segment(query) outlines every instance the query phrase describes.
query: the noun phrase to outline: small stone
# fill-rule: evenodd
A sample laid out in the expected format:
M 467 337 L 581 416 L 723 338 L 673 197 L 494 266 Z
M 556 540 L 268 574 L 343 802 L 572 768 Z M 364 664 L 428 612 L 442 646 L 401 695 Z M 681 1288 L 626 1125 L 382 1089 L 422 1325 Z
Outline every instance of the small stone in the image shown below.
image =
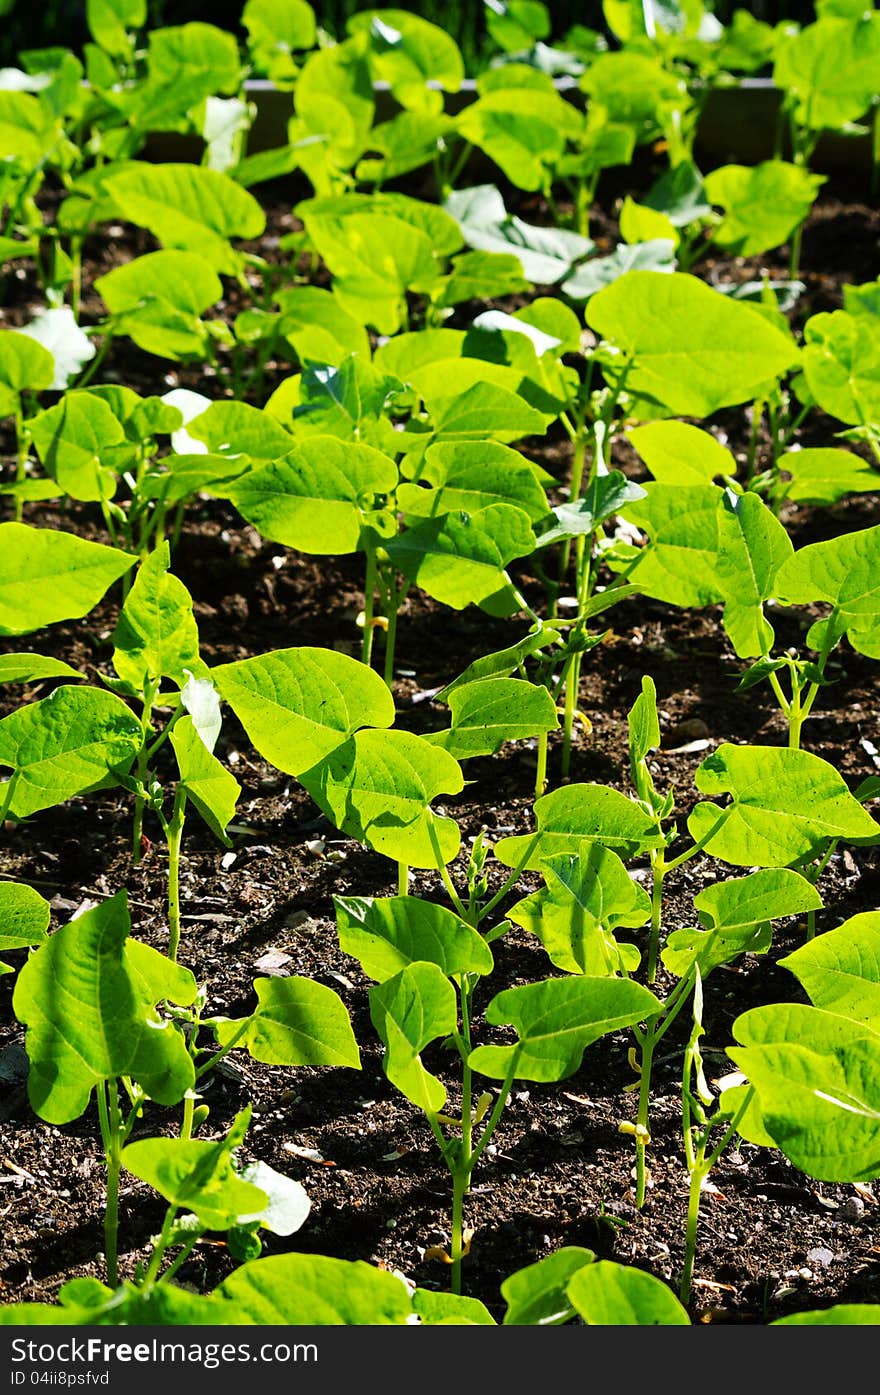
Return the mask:
M 808 1252 L 806 1258 L 813 1264 L 825 1268 L 830 1266 L 834 1259 L 834 1253 L 825 1246 L 820 1246 L 812 1249 Z
M 851 1196 L 844 1201 L 838 1209 L 838 1215 L 841 1220 L 853 1222 L 861 1220 L 864 1215 L 865 1209 L 865 1205 L 861 1198 L 857 1196 Z

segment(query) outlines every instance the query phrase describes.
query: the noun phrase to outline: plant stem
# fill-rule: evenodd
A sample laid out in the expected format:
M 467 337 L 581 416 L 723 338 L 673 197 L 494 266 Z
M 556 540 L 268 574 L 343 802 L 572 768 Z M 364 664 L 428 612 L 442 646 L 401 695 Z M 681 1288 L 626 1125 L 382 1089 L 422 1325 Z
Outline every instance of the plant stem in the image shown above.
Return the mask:
M 17 461 L 16 466 L 16 484 L 22 484 L 26 478 L 26 467 L 28 455 L 28 446 L 24 426 L 23 413 L 20 404 L 15 413 L 15 428 Z M 14 517 L 16 522 L 22 522 L 24 501 L 21 496 L 17 495 L 14 501 Z
M 409 892 L 409 869 L 407 864 L 403 862 L 398 862 L 398 896 L 407 896 Z
M 172 815 L 166 827 L 166 837 L 169 858 L 168 875 L 169 958 L 176 963 L 181 930 L 180 921 L 180 894 L 179 887 L 180 855 L 185 813 L 185 794 L 180 783 L 175 793 Z
M 137 755 L 136 773 L 138 781 L 142 786 L 146 784 L 150 754 L 149 741 L 151 726 L 152 711 L 157 693 L 157 686 L 147 679 L 144 686 L 144 700 L 140 718 L 143 735 L 141 747 Z M 145 806 L 145 796 L 138 792 L 135 801 L 132 836 L 132 860 L 134 865 L 138 865 L 142 858 L 142 837 Z
M 547 784 L 548 732 L 543 732 L 538 735 L 536 776 L 535 785 L 535 797 L 537 798 L 544 794 Z
M 366 541 L 366 568 L 364 602 L 364 625 L 361 660 L 368 667 L 371 663 L 374 629 L 374 604 L 377 575 L 377 565 L 376 550 L 365 529 Z
M 650 1141 L 649 1124 L 651 1076 L 655 1041 L 655 1023 L 657 1019 L 649 1019 L 641 1042 L 640 1065 L 640 1084 L 636 1140 L 636 1207 L 641 1209 L 645 1203 L 647 1184 L 646 1149 Z
M 96 1092 L 102 1138 L 107 1166 L 106 1206 L 104 1228 L 107 1284 L 115 1289 L 119 1283 L 118 1260 L 119 1194 L 119 1182 L 121 1170 L 120 1143 L 121 1128 L 116 1081 L 101 1081 Z
M 383 675 L 387 687 L 391 689 L 393 683 L 397 625 L 401 595 L 400 589 L 393 585 L 391 592 L 392 603 L 387 616 L 387 625 L 385 645 L 385 657 Z
M 451 1257 L 452 1261 L 451 1280 L 451 1292 L 456 1295 L 461 1295 L 461 1273 L 463 1242 L 463 1204 L 469 1181 L 469 1174 L 456 1169 L 453 1173 L 453 1198 L 451 1228 Z
M 659 951 L 661 926 L 663 885 L 667 867 L 665 862 L 664 851 L 661 849 L 651 853 L 652 880 L 651 915 L 649 935 L 647 978 L 649 984 L 655 983 Z

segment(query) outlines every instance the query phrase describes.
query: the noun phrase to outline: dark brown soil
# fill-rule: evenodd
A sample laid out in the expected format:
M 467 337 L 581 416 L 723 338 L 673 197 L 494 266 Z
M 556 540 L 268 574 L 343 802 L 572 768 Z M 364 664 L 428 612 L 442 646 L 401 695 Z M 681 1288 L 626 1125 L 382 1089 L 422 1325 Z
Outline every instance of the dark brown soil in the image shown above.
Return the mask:
M 265 1067 L 238 1054 L 205 1082 L 210 1115 L 202 1136 L 218 1136 L 249 1100 L 255 1113 L 243 1151 L 302 1181 L 313 1203 L 309 1219 L 289 1241 L 267 1236 L 264 1254 L 293 1249 L 377 1262 L 426 1287 L 445 1287 L 449 1275 L 438 1253 L 448 1246 L 451 1188 L 426 1123 L 386 1081 L 367 1005 L 368 980 L 337 944 L 332 896 L 396 894 L 396 866 L 332 830 L 297 782 L 264 763 L 229 713 L 217 751 L 242 785 L 230 857 L 193 816 L 185 832 L 181 959 L 207 987 L 211 1009 L 237 1016 L 253 1007 L 253 976 L 268 972 L 305 974 L 337 990 L 350 1010 L 363 1058 L 362 1071 Z M 679 1283 L 688 1188 L 680 1132 L 681 1039 L 672 1032 L 657 1068 L 650 1155 L 652 1186 L 643 1211 L 634 1208 L 632 1140 L 618 1126 L 636 1115 L 625 1031 L 592 1046 L 577 1073 L 559 1084 L 516 1089 L 467 1202 L 466 1223 L 473 1233 L 463 1286 L 501 1316 L 500 1282 L 510 1273 L 563 1245 L 581 1244 Z M 744 1144 L 721 1158 L 702 1207 L 692 1312 L 698 1322 L 761 1324 L 789 1312 L 843 1302 L 880 1302 L 878 1196 L 870 1189 L 808 1180 L 780 1155 Z M 585 663 L 580 704 L 592 727 L 579 731 L 570 778 L 627 787 L 626 714 L 647 672 L 657 682 L 664 742 L 653 765 L 660 789 L 675 788 L 680 826 L 694 798 L 692 771 L 720 741 L 780 743 L 783 721 L 762 689 L 734 692 L 742 665 L 729 647 L 715 608 L 686 614 L 638 597 L 610 612 L 613 631 Z M 71 1276 L 102 1273 L 104 1177 L 95 1111 L 60 1129 L 36 1120 L 27 1103 L 22 1031 L 12 1016 L 10 974 L 0 984 L 0 1302 L 51 1298 Z M 212 664 L 302 643 L 356 650 L 364 584 L 359 558 L 313 559 L 264 542 L 226 505 L 204 499 L 189 512 L 173 568 L 193 594 L 205 659 Z M 127 889 L 136 935 L 163 948 L 167 934 L 164 846 L 155 841 L 140 866 L 131 863 L 131 797 L 114 790 L 89 796 L 4 831 L 3 877 L 27 881 L 52 900 L 54 927 L 85 904 Z M 469 609 L 456 614 L 413 592 L 401 617 L 395 692 L 401 725 L 420 732 L 444 725 L 446 710 L 431 695 L 479 654 L 512 642 L 524 628 Z M 852 787 L 875 771 L 880 678 L 876 665 L 844 648 L 804 733 L 804 746 L 834 763 Z M 879 213 L 839 189 L 825 193 L 805 232 L 804 260 L 810 310 L 839 306 L 841 282 L 874 276 Z M 748 1006 L 798 997 L 797 985 L 776 960 L 803 941 L 803 925 L 781 922 L 771 952 L 716 971 L 706 984 L 706 1059 L 709 1078 L 726 1074 L 732 1021 Z M 461 823 L 465 843 L 485 826 L 490 840 L 531 827 L 536 751 L 525 743 L 467 764 L 465 792 L 444 805 Z M 109 597 L 86 619 L 5 643 L 61 657 L 90 673 L 108 672 L 118 601 Z M 880 904 L 880 852 L 843 848 L 822 876 L 820 930 Z M 792 507 L 785 519 L 796 545 L 880 522 L 880 497 L 871 495 L 825 512 Z M 122 1269 L 130 1275 L 162 1222 L 163 1202 L 130 1177 L 122 1194 Z M 538 942 L 513 926 L 494 946 L 497 967 L 482 995 L 556 973 Z M 172 380 L 215 393 L 220 380 L 119 347 L 107 369 L 143 391 L 162 391 Z M 666 930 L 694 923 L 693 895 L 725 870 L 705 858 L 670 878 Z M 234 1266 L 219 1236 L 198 1246 L 179 1279 L 204 1291 Z M 87 508 L 28 510 L 28 521 L 103 537 Z M 570 460 L 565 444 L 553 438 L 524 444 L 563 484 Z M 715 423 L 741 458 L 749 432 L 743 412 L 730 412 Z M 117 248 L 89 266 L 87 280 L 147 243 L 124 229 Z M 755 264 L 732 261 L 697 267 L 702 275 L 751 279 Z M 135 1136 L 176 1128 L 176 1117 L 151 1106 Z M 781 644 L 802 641 L 801 622 L 781 612 L 776 630 Z M 50 691 L 44 686 L 4 691 L 2 712 Z M 442 900 L 439 878 L 418 873 L 412 889 Z M 425 1064 L 450 1080 L 449 1058 L 431 1048 Z M 290 201 L 272 208 L 272 230 L 290 226 Z M 538 604 L 543 591 L 526 567 L 518 580 Z M 617 463 L 637 478 L 637 457 L 621 444 Z M 817 421 L 809 429 L 827 445 L 835 424 Z M 558 782 L 559 743 L 551 740 L 550 781 Z M 29 299 L 26 276 L 10 320 Z M 539 883 L 526 874 L 517 896 Z

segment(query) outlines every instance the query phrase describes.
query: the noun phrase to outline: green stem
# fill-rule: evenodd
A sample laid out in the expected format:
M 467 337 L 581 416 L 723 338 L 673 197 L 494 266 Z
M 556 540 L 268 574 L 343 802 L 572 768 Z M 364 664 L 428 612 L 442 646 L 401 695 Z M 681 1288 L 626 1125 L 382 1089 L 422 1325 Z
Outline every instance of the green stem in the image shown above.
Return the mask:
M 387 687 L 391 689 L 393 682 L 396 645 L 396 638 L 399 610 L 402 598 L 401 589 L 393 586 L 391 592 L 392 603 L 387 616 L 387 628 L 385 640 L 385 657 L 383 675 Z
M 101 1081 L 96 1091 L 101 1131 L 107 1166 L 106 1205 L 104 1227 L 107 1284 L 112 1288 L 117 1288 L 119 1281 L 118 1257 L 119 1201 L 119 1182 L 121 1170 L 121 1129 L 116 1080 Z
M 588 435 L 583 422 L 579 422 L 574 442 L 574 450 L 569 493 L 569 502 L 576 503 L 581 495 L 585 466 Z M 567 539 L 562 546 L 560 558 L 559 579 L 560 586 L 562 586 L 568 571 L 571 553 L 571 539 Z
M 22 484 L 26 478 L 26 467 L 28 455 L 28 445 L 24 425 L 23 413 L 20 404 L 15 413 L 15 429 L 17 461 L 16 466 L 16 484 Z M 23 517 L 23 500 L 20 496 L 16 496 L 14 502 L 14 516 L 16 522 L 21 522 Z
M 467 911 L 457 892 L 444 860 L 433 818 L 429 810 L 428 829 L 435 857 L 437 869 L 441 876 L 448 894 L 456 911 L 462 919 L 467 920 Z
M 647 982 L 651 984 L 655 983 L 658 962 L 661 930 L 663 885 L 667 869 L 663 849 L 651 854 L 652 880 L 651 914 L 648 951 Z
M 686 1306 L 690 1301 L 695 1260 L 702 1185 L 706 1174 L 700 1166 L 691 1170 L 685 1238 L 685 1252 L 680 1291 L 680 1301 Z
M 0 832 L 6 821 L 14 794 L 16 785 L 20 774 L 20 770 L 16 770 L 2 787 L 3 792 L 2 799 L 0 803 Z
M 451 1278 L 451 1290 L 454 1295 L 461 1295 L 461 1274 L 463 1243 L 463 1205 L 469 1182 L 469 1174 L 456 1169 L 453 1173 L 453 1198 L 451 1228 L 451 1257 L 452 1261 Z
M 181 932 L 180 915 L 180 893 L 179 884 L 181 844 L 185 817 L 185 795 L 182 785 L 178 784 L 175 794 L 172 816 L 165 830 L 169 856 L 168 876 L 169 959 L 176 961 Z
M 649 1019 L 641 1042 L 640 1083 L 636 1140 L 636 1205 L 640 1210 L 645 1204 L 647 1184 L 646 1148 L 650 1140 L 649 1125 L 651 1077 L 654 1051 L 656 1042 L 655 1033 L 656 1019 Z
M 409 869 L 407 864 L 403 862 L 398 862 L 398 896 L 407 896 L 409 893 Z
M 540 839 L 542 835 L 539 830 L 531 838 L 518 864 L 506 879 L 501 888 L 479 912 L 477 918 L 478 924 L 482 922 L 500 902 L 518 880 Z
M 157 1280 L 157 1284 L 162 1284 L 170 1281 L 183 1265 L 189 1257 L 197 1243 L 202 1239 L 206 1231 L 202 1230 L 191 1234 L 184 1243 L 180 1251 L 172 1262 Z
M 535 797 L 538 798 L 544 794 L 547 784 L 548 732 L 541 732 L 538 737 L 536 778 L 535 783 Z
M 141 713 L 142 743 L 137 757 L 136 776 L 139 784 L 145 787 L 148 776 L 149 761 L 152 753 L 149 744 L 151 729 L 152 710 L 157 694 L 157 685 L 146 679 L 144 687 L 144 700 Z M 145 796 L 138 792 L 135 801 L 132 836 L 132 860 L 134 865 L 138 865 L 142 859 L 142 845 L 143 823 L 145 808 Z
M 367 532 L 365 545 L 366 551 L 366 568 L 364 602 L 364 626 L 361 658 L 363 663 L 368 666 L 371 664 L 373 641 L 375 629 L 374 622 L 374 605 L 377 575 L 377 562 L 375 545 L 370 540 Z

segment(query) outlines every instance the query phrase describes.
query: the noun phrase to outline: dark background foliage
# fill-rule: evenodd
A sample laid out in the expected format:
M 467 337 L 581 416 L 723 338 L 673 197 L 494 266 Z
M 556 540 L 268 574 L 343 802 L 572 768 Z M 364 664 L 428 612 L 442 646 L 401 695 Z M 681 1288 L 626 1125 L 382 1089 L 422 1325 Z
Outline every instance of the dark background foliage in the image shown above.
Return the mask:
M 0 66 L 14 65 L 21 50 L 59 45 L 79 49 L 88 38 L 83 0 L 48 0 L 37 5 L 31 0 L 0 0 Z M 470 69 L 488 48 L 483 7 L 480 0 L 395 0 L 385 7 L 408 10 L 447 29 L 460 44 Z M 174 25 L 196 20 L 208 21 L 238 33 L 243 0 L 214 0 L 210 6 L 191 0 L 149 0 L 150 26 Z M 796 19 L 803 23 L 812 18 L 812 7 L 794 0 L 757 0 L 749 6 L 737 5 L 734 0 L 716 0 L 715 13 L 726 23 L 736 8 L 745 8 L 758 18 L 773 23 L 783 19 Z M 553 38 L 558 41 L 572 24 L 579 23 L 604 30 L 600 0 L 548 0 L 553 22 Z M 347 17 L 366 8 L 381 8 L 381 3 L 370 6 L 359 0 L 312 0 L 320 24 L 332 34 L 343 34 Z

